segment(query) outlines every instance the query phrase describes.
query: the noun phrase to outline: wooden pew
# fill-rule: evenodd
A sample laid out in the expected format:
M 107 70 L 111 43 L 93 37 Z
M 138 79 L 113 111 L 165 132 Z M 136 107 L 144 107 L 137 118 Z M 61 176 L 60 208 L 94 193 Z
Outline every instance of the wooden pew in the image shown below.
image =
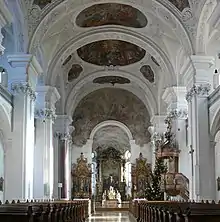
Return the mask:
M 131 211 L 138 222 L 153 222 L 157 221 L 168 222 L 206 222 L 216 222 L 220 221 L 220 204 L 215 204 L 214 201 L 212 203 L 208 202 L 194 203 L 196 202 L 188 202 L 156 201 L 134 201 L 131 205 Z
M 81 222 L 85 221 L 88 216 L 88 201 L 66 201 L 60 200 L 62 201 L 39 202 L 40 201 L 22 202 L 17 202 L 16 204 L 14 200 L 12 203 L 5 202 L 7 203 L 0 205 L 0 221 L 9 222 L 13 222 L 17 221 L 22 222 L 61 222 Z

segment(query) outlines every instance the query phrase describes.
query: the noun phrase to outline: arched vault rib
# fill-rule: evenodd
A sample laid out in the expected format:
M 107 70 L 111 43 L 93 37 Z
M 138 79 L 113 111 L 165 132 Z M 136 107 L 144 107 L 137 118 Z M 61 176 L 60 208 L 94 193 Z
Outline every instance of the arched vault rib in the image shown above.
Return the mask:
M 163 69 L 167 71 L 170 75 L 170 83 L 173 84 L 176 82 L 176 76 L 172 65 L 168 57 L 160 47 L 151 39 L 143 35 L 131 30 L 125 28 L 117 27 L 101 27 L 103 28 L 98 28 L 86 31 L 74 37 L 70 40 L 55 53 L 56 54 L 52 61 L 51 61 L 50 65 L 48 69 L 47 83 L 53 85 L 55 84 L 57 75 L 59 74 L 61 65 L 64 60 L 77 49 L 82 46 L 89 43 L 94 41 L 94 38 L 97 42 L 98 40 L 117 39 L 127 41 L 137 45 L 145 50 L 155 57 L 160 64 Z
M 65 106 L 65 111 L 68 115 L 72 116 L 78 104 L 81 100 L 83 98 L 90 93 L 98 89 L 105 88 L 106 88 L 106 85 L 99 85 L 98 87 L 93 84 L 93 87 L 89 88 L 87 87 L 83 87 L 90 83 L 92 84 L 93 79 L 97 77 L 98 76 L 105 76 L 108 74 L 102 71 L 98 72 L 90 73 L 89 75 L 79 81 L 72 89 L 67 98 Z M 125 85 L 114 86 L 116 87 L 114 88 L 122 88 L 127 90 L 131 92 L 139 98 L 145 105 L 151 117 L 156 113 L 158 112 L 158 109 L 156 100 L 153 93 L 145 82 L 144 82 L 136 76 L 132 75 L 131 73 L 118 71 L 113 73 L 115 74 L 113 75 L 126 77 L 131 80 L 131 82 L 135 84 L 141 90 L 137 90 L 133 87 L 130 87 L 130 89 Z

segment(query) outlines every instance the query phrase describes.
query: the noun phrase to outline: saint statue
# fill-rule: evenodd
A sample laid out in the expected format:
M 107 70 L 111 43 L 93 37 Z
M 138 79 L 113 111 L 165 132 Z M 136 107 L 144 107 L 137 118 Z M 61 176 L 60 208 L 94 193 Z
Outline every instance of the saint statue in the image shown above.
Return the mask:
M 119 191 L 117 191 L 116 198 L 117 199 L 119 204 L 121 204 L 121 195 Z

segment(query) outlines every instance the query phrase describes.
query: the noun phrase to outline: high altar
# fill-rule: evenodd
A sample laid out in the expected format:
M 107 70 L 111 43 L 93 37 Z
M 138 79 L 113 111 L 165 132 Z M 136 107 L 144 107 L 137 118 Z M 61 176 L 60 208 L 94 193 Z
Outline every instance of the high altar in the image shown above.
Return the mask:
M 74 164 L 72 167 L 72 198 L 91 198 L 91 177 L 92 173 L 91 169 L 91 165 L 87 163 L 87 158 L 84 157 L 83 153 L 81 153 L 80 158 L 77 159 L 77 164 Z
M 97 154 L 97 172 L 96 193 L 96 197 L 97 201 L 103 201 L 103 200 L 110 204 L 111 206 L 121 202 L 121 200 L 125 199 L 125 187 L 126 185 L 124 176 L 125 164 L 124 159 L 123 161 L 122 155 L 119 151 L 111 147 L 105 150 L 98 149 L 96 150 Z

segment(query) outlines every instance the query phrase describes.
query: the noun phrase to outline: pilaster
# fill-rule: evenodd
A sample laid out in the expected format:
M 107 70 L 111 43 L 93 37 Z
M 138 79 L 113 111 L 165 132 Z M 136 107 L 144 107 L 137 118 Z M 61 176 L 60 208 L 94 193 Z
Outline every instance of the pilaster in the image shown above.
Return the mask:
M 6 157 L 6 161 L 7 177 L 5 181 L 6 188 L 6 199 L 29 199 L 33 198 L 33 169 L 34 147 L 34 108 L 36 96 L 35 92 L 37 76 L 41 74 L 42 70 L 36 59 L 32 59 L 35 57 L 28 55 L 20 55 L 20 60 L 18 56 L 10 59 L 10 64 L 13 65 L 15 76 L 14 80 L 17 80 L 11 82 L 11 90 L 14 95 L 14 101 L 12 135 L 12 147 L 7 153 Z M 35 67 L 34 69 L 29 67 Z
M 211 200 L 215 199 L 215 188 L 214 168 L 213 164 L 214 158 L 214 149 L 211 149 L 210 144 L 209 124 L 208 101 L 208 94 L 212 91 L 213 87 L 213 80 L 214 58 L 206 56 L 191 56 L 192 64 L 194 68 L 194 72 L 188 73 L 188 76 L 193 76 L 191 83 L 187 85 L 187 91 L 186 98 L 188 102 L 189 118 L 188 117 L 189 131 L 188 135 L 191 149 L 191 157 L 193 189 L 192 190 L 191 198 L 197 200 L 206 199 Z
M 54 162 L 53 131 L 53 124 L 56 117 L 55 110 L 55 106 L 56 102 L 60 99 L 60 95 L 55 87 L 47 86 L 41 86 L 37 88 L 37 100 L 35 109 L 36 127 L 36 140 L 34 166 L 34 198 L 52 198 L 53 190 L 53 182 L 54 170 L 53 168 Z

